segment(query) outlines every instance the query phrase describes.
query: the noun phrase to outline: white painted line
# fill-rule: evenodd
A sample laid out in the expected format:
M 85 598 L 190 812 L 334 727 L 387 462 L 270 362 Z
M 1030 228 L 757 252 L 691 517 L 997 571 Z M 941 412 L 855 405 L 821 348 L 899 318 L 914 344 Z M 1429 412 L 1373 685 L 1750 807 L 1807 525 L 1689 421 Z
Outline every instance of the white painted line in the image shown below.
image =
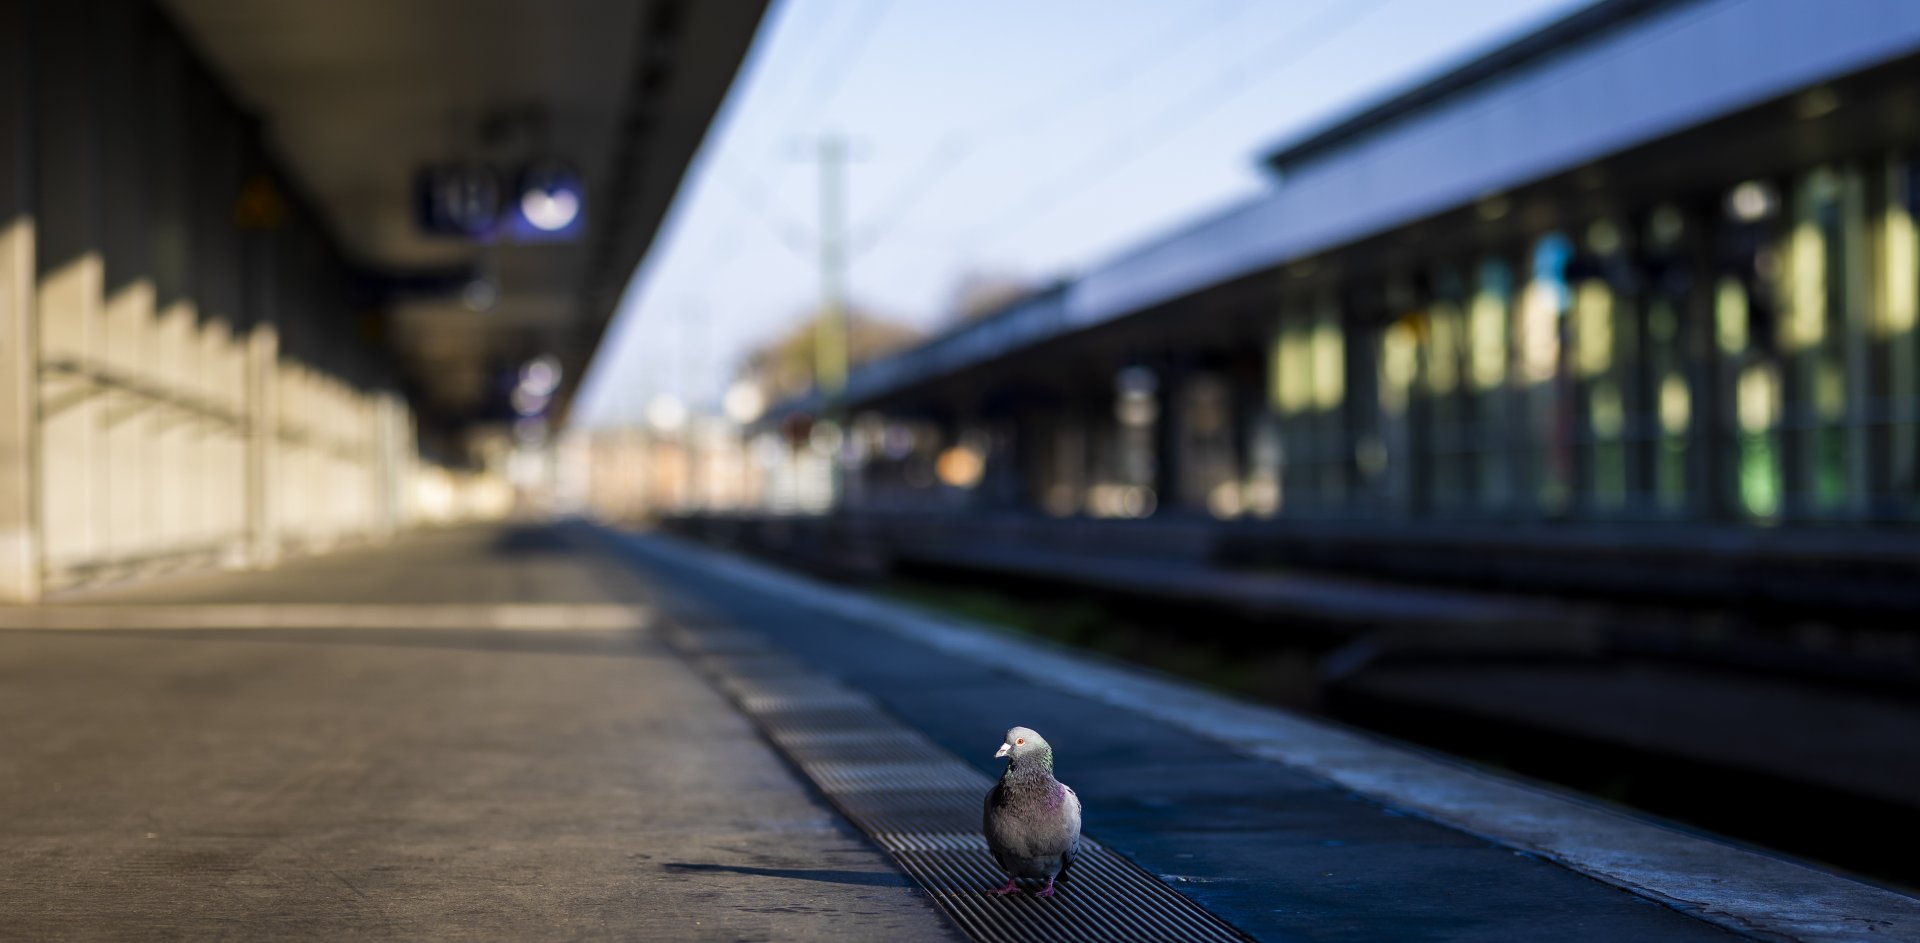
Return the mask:
M 255 604 L 63 605 L 0 607 L 0 630 L 369 629 L 559 631 L 622 631 L 642 629 L 651 623 L 648 607 L 602 604 L 360 604 L 261 603 Z
M 1652 823 L 1575 796 L 1506 778 L 1484 770 L 1385 743 L 1333 723 L 1233 700 L 1141 669 L 1102 662 L 1058 646 L 891 604 L 667 536 L 630 540 L 641 551 L 692 562 L 733 581 L 836 616 L 869 625 L 1032 681 L 1134 711 L 1261 758 L 1279 762 L 1377 801 L 1532 854 L 1737 932 L 1812 943 L 1920 941 L 1920 899 L 1784 859 Z

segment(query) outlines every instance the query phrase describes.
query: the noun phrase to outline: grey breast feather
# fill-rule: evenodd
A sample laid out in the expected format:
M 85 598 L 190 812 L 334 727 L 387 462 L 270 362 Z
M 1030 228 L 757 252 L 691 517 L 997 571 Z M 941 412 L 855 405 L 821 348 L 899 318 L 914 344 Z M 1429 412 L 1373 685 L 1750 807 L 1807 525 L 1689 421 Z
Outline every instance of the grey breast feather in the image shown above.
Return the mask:
M 1042 782 L 1012 786 L 1003 780 L 988 794 L 983 811 L 983 830 L 994 859 L 1011 875 L 1037 878 L 1054 877 L 1064 868 L 1078 844 L 1081 821 L 1081 803 L 1072 790 L 1049 779 Z M 1059 802 L 1052 801 L 1055 788 L 1061 791 Z

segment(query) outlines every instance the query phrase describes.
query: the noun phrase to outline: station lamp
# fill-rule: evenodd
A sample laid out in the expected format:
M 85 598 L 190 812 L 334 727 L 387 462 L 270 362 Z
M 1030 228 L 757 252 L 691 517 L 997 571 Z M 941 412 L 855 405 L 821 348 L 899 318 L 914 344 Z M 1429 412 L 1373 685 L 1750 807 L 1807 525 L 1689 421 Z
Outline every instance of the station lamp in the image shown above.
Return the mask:
M 686 424 L 688 418 L 686 406 L 679 397 L 667 393 L 661 393 L 654 396 L 649 402 L 646 409 L 646 419 L 655 432 L 669 435 L 678 433 Z
M 1750 180 L 1737 185 L 1729 192 L 1726 199 L 1726 213 L 1740 223 L 1751 223 L 1773 216 L 1779 205 L 1779 198 L 1776 191 L 1764 181 Z
M 509 235 L 521 241 L 565 241 L 577 235 L 583 224 L 585 198 L 583 181 L 577 171 L 563 161 L 547 159 L 531 163 L 520 172 L 508 221 Z
M 729 419 L 739 426 L 746 426 L 758 419 L 764 411 L 765 403 L 764 395 L 758 386 L 750 381 L 740 380 L 731 385 L 724 394 L 723 403 L 724 410 Z
M 562 371 L 557 359 L 549 354 L 533 358 L 520 368 L 517 380 L 510 394 L 510 405 L 517 416 L 528 418 L 541 417 L 546 413 L 560 382 Z
M 538 396 L 550 396 L 558 387 L 563 373 L 557 358 L 550 354 L 545 354 L 531 360 L 521 368 L 519 386 Z

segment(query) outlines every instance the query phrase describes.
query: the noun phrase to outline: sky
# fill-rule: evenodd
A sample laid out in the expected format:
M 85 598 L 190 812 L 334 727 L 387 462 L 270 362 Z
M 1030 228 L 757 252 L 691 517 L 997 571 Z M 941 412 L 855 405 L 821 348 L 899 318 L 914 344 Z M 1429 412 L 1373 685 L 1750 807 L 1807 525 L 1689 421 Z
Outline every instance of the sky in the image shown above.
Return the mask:
M 1257 194 L 1267 186 L 1256 159 L 1275 146 L 1587 3 L 1579 0 L 774 0 L 748 58 L 687 174 L 648 256 L 638 268 L 585 382 L 578 414 L 589 427 L 637 423 L 650 400 L 666 393 L 711 409 L 750 349 L 805 320 L 818 301 L 819 141 L 828 134 L 846 141 L 848 294 L 855 305 L 931 331 L 947 321 L 954 285 L 969 272 L 1016 276 L 1039 283 L 1080 272 L 1134 245 Z

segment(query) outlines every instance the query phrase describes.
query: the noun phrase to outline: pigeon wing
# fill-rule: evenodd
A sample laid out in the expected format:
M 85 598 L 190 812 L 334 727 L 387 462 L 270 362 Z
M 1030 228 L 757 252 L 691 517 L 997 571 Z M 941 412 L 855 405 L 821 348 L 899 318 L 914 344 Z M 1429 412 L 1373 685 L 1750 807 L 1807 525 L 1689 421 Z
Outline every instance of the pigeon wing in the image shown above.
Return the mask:
M 985 799 L 983 813 L 983 831 L 991 854 L 1003 870 L 1011 871 L 1010 849 L 1004 820 L 1009 802 L 1009 794 L 1004 780 L 996 783 Z
M 1064 795 L 1062 806 L 1062 828 L 1066 841 L 1062 857 L 1062 874 L 1071 866 L 1073 857 L 1079 851 L 1079 842 L 1082 823 L 1082 806 L 1077 794 L 1070 788 L 1061 783 L 1060 787 Z

